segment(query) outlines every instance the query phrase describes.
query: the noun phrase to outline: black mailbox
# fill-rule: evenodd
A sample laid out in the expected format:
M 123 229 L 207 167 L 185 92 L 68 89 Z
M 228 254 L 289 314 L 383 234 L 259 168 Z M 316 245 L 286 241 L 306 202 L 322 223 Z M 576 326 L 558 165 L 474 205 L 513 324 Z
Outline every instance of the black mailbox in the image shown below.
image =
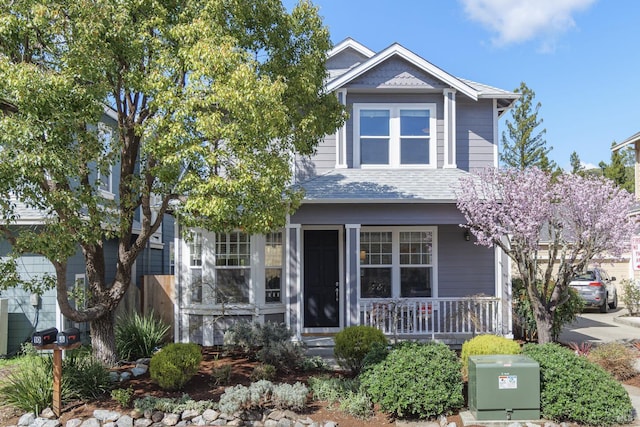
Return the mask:
M 61 347 L 67 347 L 80 341 L 80 332 L 78 328 L 68 328 L 57 334 L 57 344 Z
M 55 327 L 33 333 L 32 338 L 32 344 L 37 347 L 41 347 L 46 345 L 55 343 L 57 337 L 58 331 Z

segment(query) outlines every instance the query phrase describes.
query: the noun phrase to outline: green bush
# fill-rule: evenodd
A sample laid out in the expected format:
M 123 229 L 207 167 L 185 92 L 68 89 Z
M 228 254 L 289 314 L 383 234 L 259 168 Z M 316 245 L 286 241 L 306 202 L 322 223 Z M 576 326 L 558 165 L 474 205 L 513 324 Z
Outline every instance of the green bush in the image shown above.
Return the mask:
M 115 389 L 111 391 L 111 398 L 117 402 L 122 408 L 130 408 L 131 402 L 134 392 L 133 388 L 131 387 L 125 389 L 121 388 L 119 389 Z
M 636 360 L 636 353 L 631 349 L 620 343 L 611 342 L 602 344 L 591 350 L 587 356 L 588 360 L 600 366 L 620 381 L 623 381 L 638 375 L 634 365 Z
M 371 397 L 372 401 L 379 404 L 382 410 L 399 417 L 413 417 L 426 418 L 439 416 L 460 408 L 464 402 L 462 391 L 463 386 L 460 361 L 454 352 L 446 344 L 436 343 L 405 343 L 391 350 L 386 358 L 363 372 L 360 377 L 362 390 Z
M 374 414 L 373 409 L 373 404 L 370 397 L 366 394 L 361 392 L 348 392 L 345 397 L 340 400 L 339 408 L 341 411 L 360 419 L 368 419 Z
M 306 351 L 303 344 L 291 342 L 293 334 L 285 324 L 269 322 L 263 324 L 256 322 L 252 323 L 246 322 L 235 322 L 224 335 L 224 345 L 227 351 L 238 352 L 250 359 L 273 365 L 279 371 L 286 372 L 303 367 Z
M 621 290 L 622 294 L 621 299 L 624 305 L 627 309 L 630 315 L 636 315 L 640 314 L 640 286 L 633 281 L 628 279 L 626 279 L 621 281 Z
M 512 354 L 521 354 L 521 349 L 520 344 L 514 341 L 501 336 L 491 335 L 480 335 L 464 342 L 462 346 L 461 354 L 461 358 L 463 377 L 467 378 L 468 368 L 468 360 L 469 356 L 498 354 L 499 355 Z
M 573 422 L 589 425 L 606 426 L 629 423 L 633 420 L 633 408 L 628 394 L 621 384 L 599 366 L 582 357 L 575 355 L 572 351 L 557 344 L 546 344 L 542 345 L 528 344 L 523 347 L 523 353 L 537 361 L 540 365 L 541 375 L 541 417 L 560 422 Z
M 350 393 L 357 393 L 360 387 L 360 382 L 358 379 L 329 377 L 310 377 L 308 383 L 315 400 L 323 400 L 331 404 L 335 403 L 345 398 Z
M 334 353 L 337 363 L 342 367 L 349 370 L 354 374 L 358 374 L 361 370 L 363 366 L 363 361 L 376 342 L 377 343 L 387 346 L 387 340 L 383 333 L 377 328 L 370 326 L 359 325 L 348 327 L 337 333 L 334 338 L 335 345 L 334 349 Z
M 51 357 L 29 356 L 25 356 L 25 369 L 18 369 L 14 370 L 0 382 L 0 397 L 2 401 L 26 412 L 33 412 L 38 414 L 45 408 L 51 406 L 53 399 L 53 374 L 52 361 Z
M 515 279 L 512 281 L 513 293 L 513 309 L 514 332 L 516 338 L 525 340 L 530 342 L 537 340 L 537 332 L 536 323 L 527 292 L 521 279 Z M 554 340 L 556 341 L 564 325 L 573 323 L 576 319 L 578 314 L 582 312 L 584 308 L 584 301 L 574 289 L 569 287 L 563 300 L 567 299 L 563 304 L 559 305 L 554 312 L 554 316 L 551 333 Z M 539 282 L 538 287 L 541 292 L 543 287 Z M 549 292 L 553 289 L 550 287 Z
M 362 369 L 366 369 L 371 366 L 381 362 L 386 358 L 389 352 L 388 346 L 383 343 L 375 342 L 377 343 L 373 343 L 369 351 L 365 356 L 362 362 Z
M 98 398 L 108 392 L 112 386 L 112 382 L 110 378 L 108 369 L 91 354 L 91 349 L 88 345 L 68 352 L 63 362 L 63 385 L 66 399 L 70 399 L 89 400 Z
M 250 380 L 253 381 L 266 380 L 270 381 L 274 379 L 276 374 L 276 369 L 273 365 L 267 364 L 262 364 L 255 366 L 250 376 Z
M 149 370 L 151 378 L 158 383 L 160 387 L 166 390 L 177 390 L 182 388 L 198 371 L 202 358 L 201 349 L 197 344 L 191 343 L 171 343 L 152 356 L 150 363 Z
M 223 364 L 219 365 L 213 366 L 211 374 L 213 379 L 213 385 L 217 386 L 221 386 L 229 384 L 231 379 L 232 368 L 232 364 Z
M 136 312 L 119 317 L 116 321 L 115 326 L 115 334 L 117 354 L 123 360 L 134 360 L 145 357 L 151 357 L 155 349 L 165 343 L 167 338 L 167 334 L 170 328 L 164 321 L 155 316 L 153 312 L 143 315 Z

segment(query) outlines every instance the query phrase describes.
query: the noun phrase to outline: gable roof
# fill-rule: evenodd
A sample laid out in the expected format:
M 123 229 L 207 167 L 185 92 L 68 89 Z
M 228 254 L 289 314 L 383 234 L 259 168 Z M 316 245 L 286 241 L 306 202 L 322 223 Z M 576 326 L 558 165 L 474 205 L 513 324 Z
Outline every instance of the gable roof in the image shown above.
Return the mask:
M 634 144 L 640 142 L 640 132 L 638 132 L 623 141 L 622 142 L 611 147 L 611 150 L 615 152 L 629 145 Z
M 390 203 L 396 202 L 409 203 L 455 203 L 457 199 L 455 191 L 459 186 L 459 180 L 464 176 L 469 176 L 468 172 L 458 169 L 348 169 L 336 169 L 298 184 L 305 192 L 304 203 L 377 203 L 381 202 Z

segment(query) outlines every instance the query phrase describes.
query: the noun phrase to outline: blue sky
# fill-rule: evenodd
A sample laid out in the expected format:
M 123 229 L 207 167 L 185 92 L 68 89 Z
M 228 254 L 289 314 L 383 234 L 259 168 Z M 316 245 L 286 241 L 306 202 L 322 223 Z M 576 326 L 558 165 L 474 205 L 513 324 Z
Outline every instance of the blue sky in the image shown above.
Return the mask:
M 610 143 L 622 141 L 640 130 L 640 1 L 631 0 L 312 0 L 319 8 L 335 44 L 350 36 L 376 52 L 397 42 L 453 75 L 513 91 L 523 80 L 536 94 L 536 100 L 542 104 L 539 115 L 544 121 L 538 129 L 546 128 L 545 140 L 553 149 L 549 156 L 562 167 L 569 168 L 569 156 L 575 150 L 584 164 L 597 165 L 601 160 L 610 161 Z M 500 136 L 505 129 L 504 118 L 511 119 L 508 112 L 500 122 Z M 285 0 L 285 5 L 291 7 L 296 1 Z

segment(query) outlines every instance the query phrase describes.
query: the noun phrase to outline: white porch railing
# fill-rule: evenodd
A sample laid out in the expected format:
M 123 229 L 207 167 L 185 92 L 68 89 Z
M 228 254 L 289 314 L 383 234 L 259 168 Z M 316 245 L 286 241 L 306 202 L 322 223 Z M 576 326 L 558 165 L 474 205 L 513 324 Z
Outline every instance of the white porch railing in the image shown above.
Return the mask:
M 459 335 L 471 335 L 483 333 L 494 334 L 502 334 L 502 320 L 500 299 L 495 297 L 467 297 L 463 298 L 418 298 L 396 299 L 363 299 L 359 300 L 360 324 L 377 327 L 386 335 L 395 337 L 416 338 L 428 338 L 435 339 L 436 335 L 452 336 Z

